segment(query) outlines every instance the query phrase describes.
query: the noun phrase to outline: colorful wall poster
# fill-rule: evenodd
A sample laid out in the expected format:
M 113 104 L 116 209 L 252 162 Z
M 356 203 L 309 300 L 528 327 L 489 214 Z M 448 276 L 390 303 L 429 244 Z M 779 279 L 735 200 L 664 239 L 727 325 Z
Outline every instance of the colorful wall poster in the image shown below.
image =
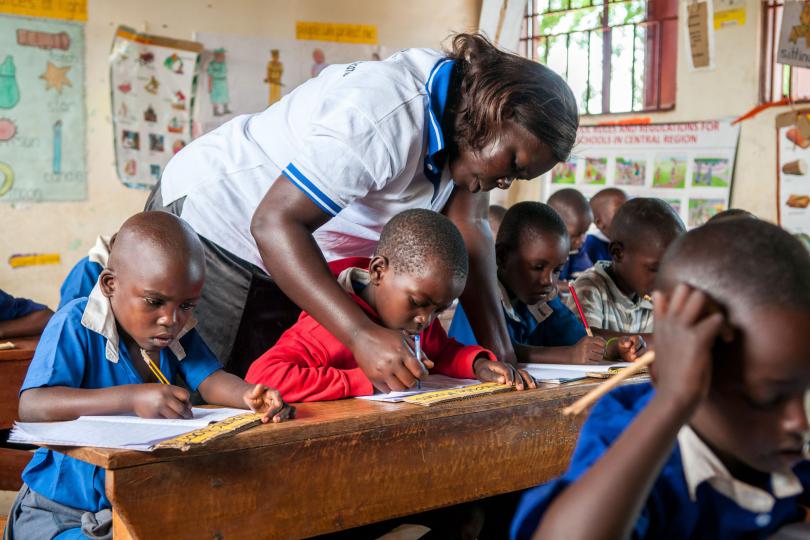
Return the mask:
M 170 158 L 187 144 L 191 138 L 192 113 L 199 58 L 203 48 L 199 43 L 143 34 L 122 26 L 116 32 L 110 58 L 110 75 L 117 172 L 122 182 L 130 187 L 149 188 L 158 181 L 166 164 Z
M 320 22 L 296 21 L 296 40 L 302 40 L 377 45 L 377 29 L 376 25 L 372 25 Z
M 200 132 L 207 132 L 239 114 L 260 112 L 280 99 L 306 80 L 316 76 L 330 64 L 343 64 L 359 61 L 378 60 L 386 56 L 386 48 L 376 45 L 305 40 L 288 40 L 227 34 L 201 33 L 195 34 L 195 39 L 204 44 L 205 50 L 202 56 L 200 88 L 195 118 L 200 122 Z
M 782 12 L 782 19 L 776 61 L 778 63 L 803 67 L 810 67 L 810 0 L 799 1 L 791 0 L 785 2 Z
M 86 126 L 84 81 L 85 75 L 84 28 L 82 24 L 55 20 L 0 16 L 0 202 L 35 201 L 73 201 L 86 199 L 86 173 L 85 138 Z
M 703 224 L 709 217 L 727 208 L 729 204 L 739 130 L 739 126 L 732 126 L 728 120 L 685 123 L 580 127 L 573 155 L 566 163 L 559 164 L 542 179 L 546 198 L 559 189 L 573 187 L 590 197 L 605 187 L 614 186 L 623 190 L 631 197 L 654 197 L 666 200 L 677 212 L 689 228 Z
M 777 134 L 778 182 L 778 212 L 779 224 L 792 233 L 810 235 L 810 166 L 810 108 L 798 111 L 792 111 L 779 115 L 776 120 Z

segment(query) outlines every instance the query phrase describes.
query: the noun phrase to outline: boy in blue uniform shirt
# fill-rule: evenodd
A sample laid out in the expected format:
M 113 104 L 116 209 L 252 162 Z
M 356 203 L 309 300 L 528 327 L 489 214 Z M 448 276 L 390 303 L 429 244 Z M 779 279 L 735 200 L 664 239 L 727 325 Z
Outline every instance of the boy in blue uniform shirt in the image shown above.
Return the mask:
M 620 357 L 631 362 L 644 351 L 644 342 L 637 338 L 615 340 L 606 351 L 606 341 L 600 337 L 587 337 L 583 324 L 562 303 L 557 294 L 558 274 L 568 255 L 569 243 L 566 225 L 560 217 L 550 206 L 537 202 L 521 202 L 511 207 L 504 216 L 496 241 L 496 257 L 501 299 L 508 330 L 519 361 L 526 363 L 589 363 L 601 361 L 604 357 L 613 358 Z M 475 344 L 475 339 L 463 309 L 459 305 L 448 335 L 466 344 Z
M 93 247 L 89 250 L 88 255 L 79 260 L 66 277 L 60 289 L 60 297 L 59 310 L 74 299 L 88 297 L 95 286 L 102 271 L 107 265 L 112 244 L 114 237 L 99 235 Z
M 567 294 L 567 282 L 576 278 L 579 274 L 592 267 L 593 263 L 583 249 L 587 232 L 593 222 L 593 216 L 591 208 L 586 198 L 578 190 L 571 188 L 565 188 L 553 193 L 547 201 L 548 205 L 556 211 L 565 223 L 569 238 L 570 248 L 567 260 L 560 271 L 559 278 L 560 284 L 559 288 L 563 296 Z
M 594 264 L 600 261 L 608 261 L 612 259 L 609 248 L 610 240 L 608 236 L 613 218 L 620 207 L 628 200 L 626 194 L 620 188 L 610 187 L 600 191 L 591 198 L 589 202 L 593 215 L 596 230 L 588 234 L 584 242 L 583 251 Z
M 810 465 L 804 454 L 808 422 L 804 401 L 810 382 L 810 256 L 785 230 L 759 220 L 731 220 L 697 228 L 674 242 L 663 261 L 654 300 L 656 323 L 656 358 L 652 371 L 654 386 L 643 384 L 621 387 L 598 402 L 582 430 L 568 471 L 559 479 L 526 493 L 512 525 L 512 538 L 618 539 L 766 539 L 788 524 L 806 520 L 810 498 Z
M 42 332 L 53 313 L 50 309 L 43 305 L 28 299 L 14 297 L 0 289 L 0 339 L 36 335 Z
M 71 301 L 53 317 L 43 334 L 20 392 L 19 418 L 23 421 L 58 421 L 74 419 L 83 415 L 133 414 L 151 418 L 190 418 L 189 391 L 176 386 L 159 383 L 146 364 L 145 356 L 155 363 L 170 382 L 181 373 L 192 390 L 199 390 L 206 402 L 262 412 L 264 421 L 281 421 L 290 417 L 292 411 L 275 391 L 261 385 L 251 385 L 224 370 L 194 329 L 193 309 L 203 287 L 205 255 L 196 233 L 179 218 L 164 212 L 145 212 L 128 219 L 119 232 L 108 263 L 89 297 Z M 109 538 L 111 505 L 105 494 L 105 470 L 49 449 L 39 448 L 22 474 L 24 483 L 10 513 L 5 536 L 7 540 L 34 538 Z

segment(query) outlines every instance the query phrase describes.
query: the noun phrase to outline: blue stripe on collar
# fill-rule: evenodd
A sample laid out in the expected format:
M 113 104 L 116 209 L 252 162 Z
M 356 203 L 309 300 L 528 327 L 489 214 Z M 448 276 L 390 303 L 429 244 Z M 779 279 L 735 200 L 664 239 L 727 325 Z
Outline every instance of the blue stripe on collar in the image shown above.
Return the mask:
M 424 160 L 424 173 L 434 186 L 434 199 L 437 195 L 443 169 L 446 164 L 444 155 L 445 145 L 444 137 L 441 127 L 441 121 L 446 105 L 450 81 L 455 61 L 447 58 L 438 61 L 432 69 L 425 86 L 429 101 L 427 112 L 429 124 L 427 137 L 428 141 L 428 151 Z

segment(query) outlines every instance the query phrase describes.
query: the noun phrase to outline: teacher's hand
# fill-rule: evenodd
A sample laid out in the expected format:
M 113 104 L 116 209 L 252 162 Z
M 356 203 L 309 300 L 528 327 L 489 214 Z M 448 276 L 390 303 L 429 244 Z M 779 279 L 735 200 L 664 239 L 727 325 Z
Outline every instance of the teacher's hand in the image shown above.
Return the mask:
M 428 374 L 427 370 L 423 368 L 406 346 L 401 332 L 375 325 L 367 331 L 356 338 L 353 352 L 358 365 L 371 381 L 375 388 L 385 393 L 392 391 L 404 391 L 414 386 L 418 379 L 424 379 Z M 423 356 L 421 361 L 427 369 L 433 368 L 433 362 Z

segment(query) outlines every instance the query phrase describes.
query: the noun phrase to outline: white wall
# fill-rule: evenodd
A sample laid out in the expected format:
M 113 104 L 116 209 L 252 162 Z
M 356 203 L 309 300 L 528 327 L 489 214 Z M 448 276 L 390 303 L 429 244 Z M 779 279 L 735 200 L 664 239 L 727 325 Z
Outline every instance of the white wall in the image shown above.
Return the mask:
M 757 0 L 746 0 L 747 16 L 745 25 L 716 31 L 716 68 L 710 71 L 690 72 L 687 66 L 688 45 L 681 27 L 678 34 L 679 45 L 678 56 L 676 106 L 672 111 L 653 114 L 614 115 L 582 118 L 582 125 L 590 125 L 606 119 L 618 119 L 627 117 L 650 116 L 654 122 L 669 122 L 703 120 L 740 116 L 758 104 L 761 19 L 761 3 Z M 765 219 L 776 221 L 776 142 L 774 117 L 787 108 L 771 109 L 742 124 L 731 202 L 733 206 L 746 209 Z M 522 200 L 540 200 L 540 182 L 521 182 L 507 198 L 509 204 Z M 680 23 L 685 16 L 685 2 L 681 3 Z
M 159 35 L 190 39 L 195 31 L 232 33 L 295 39 L 295 20 L 369 24 L 377 24 L 379 42 L 395 49 L 413 46 L 437 47 L 453 31 L 471 30 L 477 27 L 479 2 L 475 0 L 295 0 L 89 0 L 86 33 L 86 67 L 88 200 L 80 203 L 44 203 L 12 206 L 0 203 L 0 287 L 17 296 L 31 297 L 55 307 L 58 302 L 58 289 L 64 277 L 75 262 L 85 254 L 98 234 L 114 232 L 127 217 L 143 208 L 147 192 L 125 188 L 117 179 L 114 164 L 107 57 L 116 26 L 124 24 Z M 14 253 L 61 253 L 62 265 L 11 269 L 6 260 Z

